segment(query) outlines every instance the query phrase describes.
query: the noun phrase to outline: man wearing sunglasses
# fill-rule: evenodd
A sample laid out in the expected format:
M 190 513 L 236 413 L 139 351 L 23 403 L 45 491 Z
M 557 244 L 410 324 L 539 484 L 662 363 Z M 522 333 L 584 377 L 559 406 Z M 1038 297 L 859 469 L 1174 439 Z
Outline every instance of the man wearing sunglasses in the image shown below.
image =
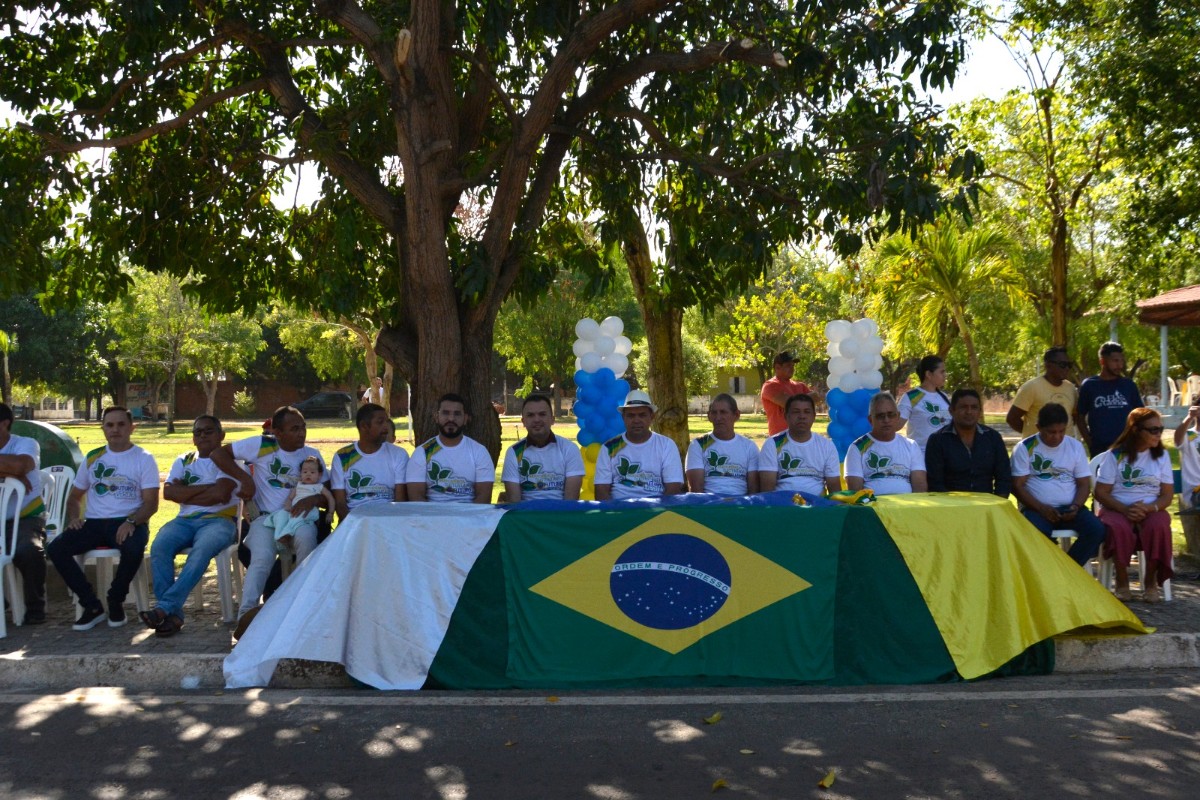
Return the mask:
M 1027 382 L 1020 387 L 1007 414 L 1006 423 L 1019 435 L 1026 437 L 1035 433 L 1039 409 L 1050 403 L 1055 403 L 1071 411 L 1077 407 L 1078 393 L 1076 385 L 1067 379 L 1074 365 L 1065 347 L 1055 346 L 1046 351 L 1043 358 L 1044 374 Z M 1077 436 L 1075 427 L 1071 422 L 1066 431 L 1067 436 Z

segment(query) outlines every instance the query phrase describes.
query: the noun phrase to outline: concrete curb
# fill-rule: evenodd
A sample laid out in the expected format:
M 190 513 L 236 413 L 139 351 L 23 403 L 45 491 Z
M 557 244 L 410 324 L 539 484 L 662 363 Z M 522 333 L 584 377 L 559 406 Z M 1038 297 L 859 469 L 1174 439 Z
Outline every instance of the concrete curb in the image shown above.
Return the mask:
M 93 654 L 70 656 L 0 657 L 0 686 L 10 689 L 33 689 L 51 692 L 96 686 L 113 686 L 132 690 L 173 691 L 184 689 L 221 690 L 224 686 L 222 667 L 225 655 L 179 654 L 146 656 L 123 654 Z M 1056 673 L 1097 673 L 1134 670 L 1200 668 L 1200 633 L 1157 633 L 1143 636 L 1063 637 L 1056 639 Z M 355 686 L 342 666 L 334 663 L 286 659 L 279 662 L 271 682 L 271 688 L 308 689 L 346 689 Z

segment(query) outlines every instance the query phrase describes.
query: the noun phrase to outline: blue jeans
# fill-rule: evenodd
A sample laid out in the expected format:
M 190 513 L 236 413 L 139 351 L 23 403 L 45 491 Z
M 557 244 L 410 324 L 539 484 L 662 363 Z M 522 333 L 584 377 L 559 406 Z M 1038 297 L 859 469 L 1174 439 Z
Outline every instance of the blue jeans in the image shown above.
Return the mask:
M 1105 540 L 1107 533 L 1105 525 L 1088 509 L 1080 508 L 1076 513 L 1074 520 L 1068 522 L 1052 523 L 1034 510 L 1026 508 L 1021 512 L 1030 523 L 1049 538 L 1052 531 L 1058 529 L 1075 531 L 1078 536 L 1067 553 L 1071 558 L 1082 566 L 1095 556 Z
M 234 520 L 226 518 L 189 518 L 177 517 L 161 527 L 151 547 L 150 562 L 154 590 L 158 605 L 165 613 L 183 617 L 184 603 L 193 589 L 201 580 L 210 562 L 237 539 Z M 174 573 L 174 559 L 179 552 L 188 547 L 192 549 L 177 577 Z

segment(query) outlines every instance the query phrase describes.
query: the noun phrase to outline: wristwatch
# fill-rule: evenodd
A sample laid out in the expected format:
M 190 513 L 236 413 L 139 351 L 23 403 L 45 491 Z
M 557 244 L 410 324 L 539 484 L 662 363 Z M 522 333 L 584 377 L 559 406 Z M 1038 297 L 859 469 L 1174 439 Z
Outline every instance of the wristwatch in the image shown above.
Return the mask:
M 136 519 L 132 516 L 127 516 L 124 521 L 127 523 L 136 527 L 138 523 L 137 523 Z

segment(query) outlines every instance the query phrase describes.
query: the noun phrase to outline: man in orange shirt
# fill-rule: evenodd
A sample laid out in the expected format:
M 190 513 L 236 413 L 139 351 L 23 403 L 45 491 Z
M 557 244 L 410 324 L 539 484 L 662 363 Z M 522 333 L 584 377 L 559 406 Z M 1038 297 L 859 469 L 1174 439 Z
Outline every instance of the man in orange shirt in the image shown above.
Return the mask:
M 791 380 L 795 369 L 795 358 L 789 350 L 778 354 L 774 360 L 775 376 L 764 383 L 761 390 L 760 397 L 768 422 L 768 434 L 773 435 L 788 428 L 784 410 L 788 398 L 797 394 L 810 394 L 810 389 L 805 383 Z

